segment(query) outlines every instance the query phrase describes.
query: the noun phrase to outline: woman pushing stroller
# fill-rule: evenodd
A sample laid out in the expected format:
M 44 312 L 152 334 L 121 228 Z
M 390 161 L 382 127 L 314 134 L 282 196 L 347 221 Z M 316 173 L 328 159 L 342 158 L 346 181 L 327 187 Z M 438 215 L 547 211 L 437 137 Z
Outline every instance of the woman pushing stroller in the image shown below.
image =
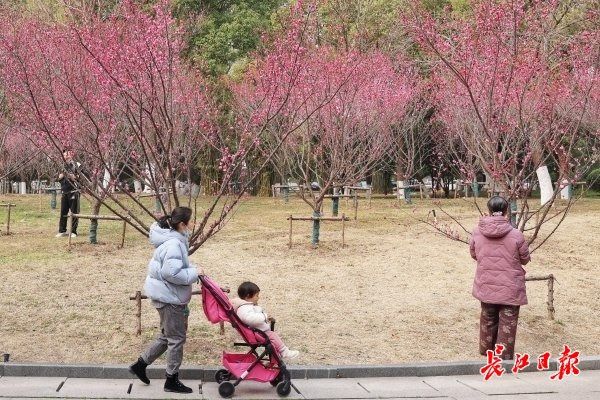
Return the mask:
M 192 389 L 180 382 L 178 376 L 183 357 L 183 347 L 186 341 L 187 325 L 189 310 L 187 306 L 190 301 L 192 293 L 192 284 L 199 281 L 199 275 L 202 271 L 190 263 L 188 258 L 189 244 L 189 232 L 188 227 L 192 214 L 192 209 L 185 207 L 176 207 L 169 216 L 164 216 L 150 227 L 149 241 L 156 247 L 153 256 L 149 263 L 147 276 L 144 287 L 144 291 L 158 312 L 160 319 L 160 331 L 157 337 L 128 370 L 134 374 L 145 384 L 151 383 L 146 374 L 146 367 L 151 364 L 168 349 L 164 390 L 168 392 L 187 393 L 192 393 Z
M 192 284 L 199 282 L 199 275 L 204 272 L 190 263 L 188 258 L 189 244 L 189 232 L 188 228 L 193 211 L 186 207 L 176 207 L 169 216 L 165 216 L 151 226 L 149 240 L 156 247 L 149 264 L 144 291 L 160 315 L 160 331 L 157 337 L 130 367 L 130 371 L 146 384 L 150 383 L 145 369 L 168 350 L 164 390 L 168 392 L 192 393 L 192 389 L 184 385 L 179 379 L 179 371 L 183 358 L 183 347 L 186 341 L 187 325 L 189 310 L 187 306 L 190 301 L 192 293 Z M 257 304 L 259 293 L 258 286 L 250 282 L 244 282 L 238 290 L 239 299 L 235 299 L 236 309 L 241 320 L 249 325 L 265 332 L 271 340 L 276 350 L 282 357 L 293 358 L 298 357 L 298 351 L 289 350 L 275 332 L 271 331 L 268 317 Z

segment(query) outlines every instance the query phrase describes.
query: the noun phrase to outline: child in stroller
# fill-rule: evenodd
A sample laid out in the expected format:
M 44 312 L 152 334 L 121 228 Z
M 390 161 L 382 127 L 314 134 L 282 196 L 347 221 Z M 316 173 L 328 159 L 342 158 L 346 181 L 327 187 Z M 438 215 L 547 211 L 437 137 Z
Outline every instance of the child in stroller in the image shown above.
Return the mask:
M 278 353 L 284 358 L 296 358 L 300 353 L 296 350 L 290 350 L 283 342 L 277 333 L 274 332 L 270 323 L 274 324 L 275 320 L 267 316 L 263 309 L 257 305 L 259 299 L 260 289 L 254 282 L 243 282 L 238 289 L 238 298 L 233 298 L 232 303 L 237 315 L 246 325 L 260 330 L 266 333 Z
M 249 347 L 248 353 L 229 353 L 223 352 L 222 363 L 225 368 L 217 371 L 215 378 L 219 385 L 219 394 L 225 398 L 233 396 L 236 387 L 243 380 L 252 380 L 262 382 L 270 382 L 280 396 L 287 396 L 291 391 L 292 384 L 290 374 L 281 356 L 276 349 L 275 345 L 266 332 L 246 325 L 237 314 L 229 299 L 222 289 L 213 281 L 205 275 L 201 275 L 203 309 L 208 320 L 213 323 L 227 321 L 235 328 L 243 339 L 245 343 L 234 343 L 235 346 L 244 346 Z

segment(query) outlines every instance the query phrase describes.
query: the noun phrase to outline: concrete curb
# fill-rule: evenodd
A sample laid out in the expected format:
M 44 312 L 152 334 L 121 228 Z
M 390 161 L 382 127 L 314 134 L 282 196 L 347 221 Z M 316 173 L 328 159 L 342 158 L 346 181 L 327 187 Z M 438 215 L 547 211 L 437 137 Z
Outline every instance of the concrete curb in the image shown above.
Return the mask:
M 351 378 L 425 376 L 476 375 L 485 362 L 481 361 L 447 362 L 407 364 L 375 365 L 309 366 L 294 365 L 289 368 L 294 379 L 345 378 Z M 127 379 L 133 377 L 128 371 L 128 365 L 55 364 L 13 363 L 0 363 L 0 376 L 64 377 L 77 378 L 110 379 Z M 180 374 L 183 379 L 197 379 L 208 382 L 214 381 L 215 372 L 221 367 L 211 366 L 203 367 L 189 367 L 181 369 Z M 581 370 L 600 370 L 600 356 L 581 357 L 578 366 Z M 160 379 L 164 377 L 164 366 L 158 365 L 148 366 L 148 376 L 152 379 Z M 531 360 L 532 364 L 527 367 L 523 372 L 536 372 L 536 360 Z M 557 371 L 557 365 L 556 360 L 550 360 L 550 370 Z M 509 372 L 513 365 L 512 361 L 503 363 L 504 368 Z

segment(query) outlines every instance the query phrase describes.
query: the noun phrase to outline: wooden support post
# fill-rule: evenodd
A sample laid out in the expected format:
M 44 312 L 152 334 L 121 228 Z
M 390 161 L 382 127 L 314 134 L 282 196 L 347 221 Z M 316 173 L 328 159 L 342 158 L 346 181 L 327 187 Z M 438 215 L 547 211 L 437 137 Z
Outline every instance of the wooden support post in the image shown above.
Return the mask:
M 555 278 L 552 274 L 542 276 L 527 276 L 524 281 L 535 281 L 548 280 L 548 286 L 547 305 L 548 315 L 551 320 L 554 320 L 555 313 L 554 302 L 554 284 Z
M 554 320 L 555 315 L 554 300 L 554 277 L 551 273 L 548 277 L 548 299 L 547 301 L 548 315 L 551 320 Z
M 357 220 L 358 201 L 358 198 L 356 190 L 354 192 L 354 220 Z
M 7 208 L 6 225 L 6 235 L 10 235 L 10 225 L 11 213 L 11 209 L 12 207 L 16 207 L 16 204 L 8 203 L 4 204 L 0 204 L 0 207 L 5 207 Z
M 368 193 L 369 207 L 370 209 L 372 205 L 372 188 L 370 188 L 367 193 Z
M 7 206 L 7 219 L 6 226 L 7 224 L 6 233 L 8 235 L 10 235 L 10 226 L 11 212 L 11 208 L 13 205 L 9 203 Z
M 346 247 L 345 246 L 345 220 L 346 218 L 344 212 L 342 215 L 342 248 Z
M 123 220 L 123 225 L 121 241 L 120 248 L 122 249 L 124 246 L 125 237 L 127 224 L 127 221 Z
M 421 184 L 419 184 L 420 198 L 422 201 L 423 199 L 423 185 Z
M 292 246 L 292 237 L 293 221 L 293 217 L 290 213 L 289 219 L 290 221 L 289 238 L 289 248 L 293 247 Z
M 67 231 L 68 239 L 68 249 L 70 252 L 71 248 L 71 238 L 72 230 L 73 218 L 73 214 L 69 210 L 68 217 Z
M 136 336 L 140 336 L 141 334 L 141 316 L 142 304 L 141 302 L 142 298 L 141 291 L 136 291 L 135 299 L 136 301 L 137 311 L 136 315 L 137 321 Z

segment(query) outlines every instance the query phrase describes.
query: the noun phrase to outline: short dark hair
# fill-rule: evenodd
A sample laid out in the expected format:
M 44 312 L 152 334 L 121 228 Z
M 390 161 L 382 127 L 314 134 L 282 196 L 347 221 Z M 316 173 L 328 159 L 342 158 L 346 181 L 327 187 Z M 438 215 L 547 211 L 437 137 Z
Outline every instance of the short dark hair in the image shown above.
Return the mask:
M 238 288 L 238 292 L 237 290 L 238 296 L 242 299 L 246 299 L 250 297 L 253 297 L 256 293 L 260 292 L 260 289 L 255 283 L 247 281 L 243 282 Z
M 494 196 L 489 199 L 489 200 L 487 204 L 488 209 L 491 215 L 498 212 L 502 212 L 502 216 L 506 214 L 509 206 L 508 201 L 504 198 L 500 196 Z

